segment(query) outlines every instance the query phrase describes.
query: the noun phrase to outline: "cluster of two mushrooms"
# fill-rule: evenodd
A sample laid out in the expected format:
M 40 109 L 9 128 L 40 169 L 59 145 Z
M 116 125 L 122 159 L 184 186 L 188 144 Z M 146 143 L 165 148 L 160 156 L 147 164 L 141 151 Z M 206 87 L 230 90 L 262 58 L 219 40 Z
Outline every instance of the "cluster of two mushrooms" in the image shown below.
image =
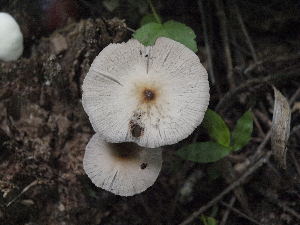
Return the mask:
M 158 176 L 162 166 L 161 146 L 168 145 L 176 143 L 190 135 L 201 122 L 203 118 L 209 102 L 209 87 L 207 73 L 196 54 L 182 44 L 167 38 L 159 37 L 156 41 L 154 46 L 144 46 L 133 38 L 126 43 L 108 45 L 95 59 L 83 83 L 83 95 L 82 100 L 84 108 L 96 133 L 91 139 L 87 145 L 83 163 L 84 170 L 95 185 L 118 195 L 125 196 L 131 196 L 144 191 L 154 183 Z

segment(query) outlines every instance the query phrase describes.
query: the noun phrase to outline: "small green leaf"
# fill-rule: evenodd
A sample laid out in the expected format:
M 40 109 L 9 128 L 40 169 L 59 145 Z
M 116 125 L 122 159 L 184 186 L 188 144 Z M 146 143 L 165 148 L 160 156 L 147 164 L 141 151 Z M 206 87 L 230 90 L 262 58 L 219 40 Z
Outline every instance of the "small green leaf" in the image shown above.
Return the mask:
M 237 121 L 237 124 L 232 134 L 232 149 L 235 151 L 240 149 L 246 145 L 249 141 L 252 133 L 253 128 L 253 124 L 252 113 L 250 109 Z
M 199 216 L 201 216 L 201 219 L 204 225 L 208 225 L 207 220 L 204 214 L 203 213 Z
M 152 23 L 149 23 L 136 30 L 136 31 L 132 36 L 144 45 L 149 46 L 155 45 L 154 44 L 156 40 L 158 38 L 156 37 L 163 36 L 158 34 L 160 34 L 162 29 L 163 29 L 162 25 L 159 24 L 154 22 L 150 22 Z
M 140 23 L 140 25 L 141 27 L 149 23 L 155 22 L 153 23 L 158 23 L 158 22 L 154 14 L 152 13 L 153 14 L 148 14 L 143 17 Z M 160 17 L 158 15 L 159 22 L 162 23 L 162 21 Z
M 201 214 L 201 219 L 204 225 L 218 225 L 218 221 L 216 220 L 212 217 L 207 217 L 203 214 Z
M 201 124 L 203 125 L 203 126 L 207 131 L 211 138 L 212 138 L 220 144 L 224 146 L 229 146 L 230 140 L 230 132 L 227 126 L 221 117 L 215 112 L 209 109 L 207 109 L 203 120 Z
M 208 217 L 207 220 L 207 224 L 210 225 L 218 225 L 218 221 L 215 219 L 211 217 Z
M 136 33 L 133 34 L 133 37 L 143 44 L 143 45 L 150 46 L 154 45 L 155 42 L 158 37 L 166 37 L 174 40 L 178 42 L 179 42 L 192 50 L 192 51 L 197 52 L 197 45 L 195 40 L 196 36 L 193 30 L 189 27 L 184 24 L 171 20 L 161 25 L 161 24 L 156 23 L 152 22 L 147 24 L 136 30 Z
M 182 159 L 189 160 L 196 162 L 203 163 L 214 162 L 220 159 L 221 159 L 227 155 L 231 152 L 231 147 L 227 147 L 214 142 L 200 142 L 198 143 L 194 143 L 182 148 L 181 148 L 175 152 L 175 154 L 180 156 Z

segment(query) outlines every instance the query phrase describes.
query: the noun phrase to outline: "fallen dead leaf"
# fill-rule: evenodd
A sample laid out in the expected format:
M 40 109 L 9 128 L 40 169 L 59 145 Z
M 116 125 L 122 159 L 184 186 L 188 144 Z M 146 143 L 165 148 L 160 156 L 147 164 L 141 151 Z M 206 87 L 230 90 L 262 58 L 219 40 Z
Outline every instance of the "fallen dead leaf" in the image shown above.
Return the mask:
M 291 112 L 289 104 L 286 99 L 281 93 L 279 90 L 277 90 L 273 85 L 275 99 L 273 115 L 271 133 L 271 142 L 273 153 L 276 159 L 281 167 L 286 168 L 286 150 L 287 152 L 286 144 L 289 137 L 290 132 L 290 128 Z

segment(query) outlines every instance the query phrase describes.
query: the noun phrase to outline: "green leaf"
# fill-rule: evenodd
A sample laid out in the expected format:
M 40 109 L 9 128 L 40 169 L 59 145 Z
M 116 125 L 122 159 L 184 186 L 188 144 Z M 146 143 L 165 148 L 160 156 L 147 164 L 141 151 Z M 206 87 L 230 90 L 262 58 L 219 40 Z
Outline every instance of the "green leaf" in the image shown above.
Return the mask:
M 154 14 L 152 13 L 153 14 L 148 14 L 143 17 L 140 23 L 140 25 L 141 27 L 149 23 L 153 23 L 151 22 L 157 23 L 159 24 Z M 159 22 L 162 23 L 161 17 L 158 16 Z
M 201 216 L 201 219 L 204 225 L 208 225 L 207 220 L 204 214 L 203 213 L 199 216 Z
M 252 133 L 253 128 L 253 124 L 252 113 L 250 109 L 237 121 L 237 124 L 232 134 L 232 149 L 235 151 L 240 149 L 246 145 L 249 141 Z
M 143 45 L 150 46 L 154 45 L 155 42 L 158 37 L 166 37 L 174 40 L 184 45 L 190 49 L 195 52 L 197 52 L 197 45 L 195 40 L 196 36 L 193 30 L 189 27 L 184 24 L 171 20 L 161 25 L 161 24 L 156 23 L 152 22 L 145 25 L 138 29 L 133 35 L 133 37 L 142 43 Z
M 230 132 L 227 126 L 221 117 L 215 112 L 209 109 L 208 108 L 203 119 L 202 123 L 201 123 L 208 133 L 211 138 L 212 138 L 220 144 L 224 146 L 229 146 L 230 140 Z
M 181 148 L 175 152 L 175 154 L 186 160 L 190 160 L 196 162 L 203 163 L 214 162 L 220 159 L 221 159 L 227 155 L 232 151 L 231 147 L 227 147 L 214 142 L 201 142 L 197 143 L 194 143 L 182 148 Z
M 207 217 L 203 214 L 201 214 L 201 219 L 204 225 L 218 225 L 218 221 L 216 220 L 212 217 Z
M 210 225 L 218 225 L 218 221 L 215 219 L 211 217 L 208 217 L 207 220 L 207 224 Z

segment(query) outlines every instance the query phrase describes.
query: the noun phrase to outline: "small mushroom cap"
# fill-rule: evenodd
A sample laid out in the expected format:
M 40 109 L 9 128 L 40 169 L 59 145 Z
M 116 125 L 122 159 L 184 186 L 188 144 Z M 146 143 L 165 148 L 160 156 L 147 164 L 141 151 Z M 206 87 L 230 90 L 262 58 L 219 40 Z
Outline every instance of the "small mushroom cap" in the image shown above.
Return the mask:
M 16 60 L 22 55 L 23 51 L 23 35 L 20 28 L 18 24 L 13 17 L 9 14 L 4 12 L 0 12 L 0 60 L 7 61 L 11 61 Z
M 83 167 L 86 173 L 95 185 L 117 195 L 126 196 L 131 196 L 143 192 L 155 182 L 158 176 L 162 166 L 161 148 L 149 149 L 140 146 L 134 143 L 109 143 L 100 138 L 102 136 L 96 133 L 91 139 L 86 147 L 86 150 L 83 161 Z
M 176 143 L 190 135 L 201 122 L 203 118 L 209 102 L 209 86 L 207 73 L 195 53 L 183 45 L 168 38 L 159 37 L 153 46 L 144 46 L 135 39 L 131 39 L 126 43 L 109 45 L 96 57 L 83 83 L 83 106 L 89 117 L 94 130 L 100 134 L 106 141 L 115 143 L 120 142 L 136 142 L 138 145 L 151 148 Z

